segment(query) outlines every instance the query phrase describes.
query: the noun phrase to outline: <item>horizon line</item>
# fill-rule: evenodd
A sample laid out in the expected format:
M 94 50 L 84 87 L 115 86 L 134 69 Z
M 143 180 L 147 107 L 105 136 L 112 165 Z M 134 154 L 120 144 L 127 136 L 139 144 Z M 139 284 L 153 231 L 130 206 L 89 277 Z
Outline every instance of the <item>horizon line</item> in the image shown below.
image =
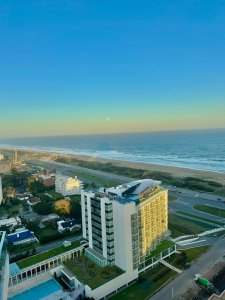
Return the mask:
M 151 130 L 143 131 L 126 131 L 122 132 L 96 133 L 78 133 L 74 134 L 56 135 L 42 135 L 32 136 L 6 137 L 0 137 L 0 142 L 1 140 L 16 139 L 21 139 L 25 138 L 27 139 L 38 138 L 42 138 L 61 137 L 67 137 L 86 136 L 97 136 L 102 135 L 100 136 L 107 135 L 121 135 L 125 134 L 152 133 L 158 133 L 177 132 L 189 132 L 196 131 L 221 130 L 225 130 L 225 127 L 220 127 L 216 128 L 204 128 L 184 129 L 177 129 L 161 130 L 157 130 L 149 131 Z

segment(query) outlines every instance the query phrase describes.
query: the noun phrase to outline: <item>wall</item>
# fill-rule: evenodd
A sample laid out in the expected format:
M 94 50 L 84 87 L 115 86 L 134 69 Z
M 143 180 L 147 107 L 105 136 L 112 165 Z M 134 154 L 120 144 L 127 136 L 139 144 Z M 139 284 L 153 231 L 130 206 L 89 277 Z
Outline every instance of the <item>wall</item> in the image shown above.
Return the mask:
M 85 289 L 85 296 L 90 298 L 92 297 L 96 300 L 98 300 L 108 295 L 121 287 L 138 278 L 138 271 L 136 270 L 132 272 L 127 272 L 111 280 L 105 284 L 93 290 L 88 286 L 86 284 Z

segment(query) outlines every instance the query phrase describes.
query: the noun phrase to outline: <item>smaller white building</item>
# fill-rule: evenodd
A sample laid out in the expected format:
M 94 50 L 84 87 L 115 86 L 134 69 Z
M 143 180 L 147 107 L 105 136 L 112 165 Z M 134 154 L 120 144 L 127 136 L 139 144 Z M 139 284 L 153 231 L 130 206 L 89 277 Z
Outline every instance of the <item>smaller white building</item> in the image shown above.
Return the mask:
M 4 155 L 0 153 L 0 160 L 4 160 Z
M 79 180 L 76 176 L 74 177 L 75 178 L 62 175 L 58 175 L 56 176 L 55 185 L 55 189 L 56 191 L 64 196 L 68 196 L 72 195 L 81 194 L 81 190 L 83 189 L 83 182 Z
M 21 225 L 21 219 L 18 217 L 14 217 L 10 218 L 7 218 L 0 220 L 0 227 L 3 226 L 11 227 L 11 226 L 15 227 L 13 226 Z
M 81 224 L 77 221 L 74 219 L 72 219 L 70 220 L 65 221 L 63 220 L 57 222 L 58 227 L 58 231 L 61 233 L 65 231 L 66 230 L 73 231 L 82 229 L 81 228 Z

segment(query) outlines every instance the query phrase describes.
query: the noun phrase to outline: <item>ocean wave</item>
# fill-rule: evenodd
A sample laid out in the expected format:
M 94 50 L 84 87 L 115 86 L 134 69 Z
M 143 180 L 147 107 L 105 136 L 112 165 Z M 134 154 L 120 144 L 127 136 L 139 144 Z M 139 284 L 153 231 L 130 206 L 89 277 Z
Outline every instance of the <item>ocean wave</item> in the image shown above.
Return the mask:
M 135 162 L 161 165 L 168 166 L 181 167 L 198 170 L 212 171 L 215 172 L 225 173 L 225 160 L 221 159 L 210 159 L 206 157 L 180 157 L 177 155 L 164 155 L 158 154 L 140 153 L 136 154 L 114 150 L 95 150 L 74 148 L 74 149 L 69 148 L 55 147 L 42 147 L 36 145 L 32 146 L 16 146 L 17 149 L 27 151 L 43 152 L 60 154 L 67 155 L 82 155 L 102 158 Z M 0 146 L 0 148 L 9 149 L 15 148 L 15 146 L 5 144 Z

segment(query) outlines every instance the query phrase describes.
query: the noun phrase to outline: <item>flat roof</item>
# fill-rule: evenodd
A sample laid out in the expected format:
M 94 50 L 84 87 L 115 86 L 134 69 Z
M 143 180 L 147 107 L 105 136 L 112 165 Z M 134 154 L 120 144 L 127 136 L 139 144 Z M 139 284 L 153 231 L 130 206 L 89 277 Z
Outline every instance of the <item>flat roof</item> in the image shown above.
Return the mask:
M 87 251 L 92 254 L 98 258 L 103 261 L 108 259 L 106 259 L 106 258 L 99 253 L 93 249 L 89 247 L 85 249 L 85 253 Z
M 60 270 L 70 279 L 74 278 L 75 276 L 68 268 L 64 267 Z
M 9 266 L 9 276 L 11 277 L 21 273 L 22 271 L 16 263 L 11 263 Z

